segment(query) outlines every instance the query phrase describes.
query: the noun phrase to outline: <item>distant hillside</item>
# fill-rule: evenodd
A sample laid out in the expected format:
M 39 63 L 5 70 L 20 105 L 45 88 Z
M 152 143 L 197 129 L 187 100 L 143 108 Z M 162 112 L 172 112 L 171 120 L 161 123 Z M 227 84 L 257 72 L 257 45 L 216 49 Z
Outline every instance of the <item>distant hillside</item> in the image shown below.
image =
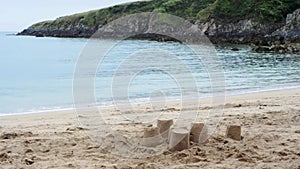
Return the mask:
M 141 12 L 152 12 L 152 11 L 172 14 L 186 19 L 199 25 L 200 27 L 206 24 L 208 27 L 206 31 L 207 35 L 213 37 L 219 36 L 220 37 L 229 35 L 238 38 L 246 36 L 256 36 L 261 37 L 267 34 L 270 34 L 285 25 L 287 15 L 293 12 L 300 7 L 300 0 L 151 0 L 149 1 L 140 1 L 118 5 L 112 7 L 61 17 L 53 21 L 46 21 L 35 24 L 18 34 L 20 35 L 51 36 L 60 37 L 90 37 L 99 28 L 109 22 L 126 15 Z M 241 35 L 238 34 L 237 30 L 243 31 Z M 213 31 L 212 25 L 217 26 Z M 247 39 L 244 43 L 248 43 Z

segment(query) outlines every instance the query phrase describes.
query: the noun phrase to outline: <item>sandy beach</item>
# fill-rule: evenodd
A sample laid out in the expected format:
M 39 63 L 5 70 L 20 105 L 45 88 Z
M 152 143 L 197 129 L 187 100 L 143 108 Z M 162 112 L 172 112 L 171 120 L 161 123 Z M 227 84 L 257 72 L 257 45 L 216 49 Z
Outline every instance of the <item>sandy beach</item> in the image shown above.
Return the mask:
M 220 119 L 215 131 L 211 136 L 206 144 L 198 144 L 192 143 L 189 149 L 178 152 L 165 151 L 161 154 L 145 158 L 127 158 L 110 153 L 110 149 L 103 149 L 96 143 L 89 138 L 88 129 L 79 122 L 75 110 L 62 111 L 0 117 L 0 168 L 284 168 L 295 169 L 300 168 L 300 88 L 230 96 L 226 96 L 225 108 L 223 110 L 223 114 L 217 117 L 208 117 Z M 100 108 L 100 112 L 105 115 L 105 120 L 113 126 L 114 130 L 126 135 L 139 137 L 143 135 L 144 124 L 138 123 L 131 123 L 121 118 L 122 111 L 114 108 Z M 225 137 L 226 125 L 237 124 L 242 126 L 242 141 L 236 141 Z M 176 118 L 179 112 L 179 103 L 173 102 L 167 104 L 162 111 L 161 116 Z M 205 98 L 199 107 L 199 112 L 196 121 L 201 122 L 208 120 L 206 116 L 212 108 Z M 138 109 L 147 113 L 148 105 L 137 105 Z M 197 111 L 197 106 L 191 102 L 189 111 Z

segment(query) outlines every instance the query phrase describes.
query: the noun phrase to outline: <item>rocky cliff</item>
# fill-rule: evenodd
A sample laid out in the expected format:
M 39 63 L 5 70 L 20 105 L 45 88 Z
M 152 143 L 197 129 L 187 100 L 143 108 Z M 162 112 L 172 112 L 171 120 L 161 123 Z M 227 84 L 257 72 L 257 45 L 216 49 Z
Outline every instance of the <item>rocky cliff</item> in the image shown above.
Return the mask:
M 277 30 L 270 34 L 266 34 L 263 39 L 269 39 L 269 41 L 266 41 L 266 43 L 258 45 L 258 46 L 252 49 L 256 52 L 266 52 L 287 53 L 299 53 L 300 51 L 300 9 L 296 9 L 292 14 L 287 14 L 285 25 Z
M 296 1 L 280 0 L 261 1 L 249 0 L 240 1 L 224 0 L 221 1 L 217 0 L 153 0 L 151 1 L 140 1 L 88 12 L 59 18 L 53 21 L 47 21 L 35 24 L 24 30 L 17 35 L 49 36 L 60 37 L 89 37 L 105 24 L 123 16 L 139 12 L 163 12 L 179 16 L 197 25 L 210 39 L 213 43 L 227 43 L 246 44 L 265 45 L 282 44 L 287 41 L 292 42 L 300 42 L 300 8 L 300 2 Z
M 235 23 L 221 23 L 215 22 L 213 18 L 207 22 L 199 24 L 200 26 L 213 41 L 218 42 L 233 43 L 240 44 L 242 43 L 259 45 L 264 46 L 276 45 L 283 44 L 287 42 L 292 43 L 300 43 L 300 9 L 296 9 L 293 13 L 287 15 L 285 23 L 278 23 L 274 24 L 266 23 L 262 23 L 254 19 L 241 20 Z
M 281 37 L 292 42 L 300 42 L 300 9 L 298 9 L 293 12 L 293 13 L 287 15 L 286 20 L 285 26 L 284 26 L 278 30 L 274 32 L 270 35 L 270 37 L 281 38 Z
M 216 21 L 213 19 L 209 20 L 208 22 L 200 23 L 199 24 L 200 27 L 211 40 L 212 42 L 216 43 L 220 43 L 243 44 L 247 44 L 264 45 L 268 44 L 271 39 L 272 42 L 271 37 L 266 36 L 283 26 L 283 23 L 273 24 L 263 23 L 252 18 L 249 19 L 246 19 L 235 22 L 231 22 L 225 23 L 220 21 Z

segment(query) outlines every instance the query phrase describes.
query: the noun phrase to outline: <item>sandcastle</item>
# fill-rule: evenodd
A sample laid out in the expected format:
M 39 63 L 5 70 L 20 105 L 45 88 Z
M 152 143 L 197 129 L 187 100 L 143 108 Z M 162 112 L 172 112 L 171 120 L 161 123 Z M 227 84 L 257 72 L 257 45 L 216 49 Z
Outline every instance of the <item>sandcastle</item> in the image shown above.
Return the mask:
M 174 124 L 172 119 L 159 119 L 157 122 L 157 127 L 153 127 L 153 126 L 145 128 L 144 132 L 143 143 L 146 146 L 150 147 L 154 147 L 160 144 L 164 141 L 168 142 L 168 147 L 170 151 L 181 151 L 189 148 L 191 142 L 197 143 L 204 144 L 208 142 L 208 131 L 207 127 L 205 123 L 192 123 L 190 127 L 181 125 Z M 227 127 L 226 133 L 226 137 L 235 140 L 239 141 L 242 139 L 241 134 L 241 125 L 231 125 Z
M 189 130 L 185 128 L 174 128 L 170 130 L 169 135 L 169 149 L 172 151 L 180 151 L 186 149 L 188 149 L 190 144 Z
M 226 137 L 229 138 L 233 139 L 234 140 L 240 141 L 242 139 L 241 134 L 241 126 L 237 125 L 231 125 L 227 127 L 226 133 Z
M 192 142 L 199 143 L 205 143 L 209 140 L 207 140 L 208 135 L 207 131 L 208 133 L 207 126 L 203 123 L 193 123 L 191 128 L 190 135 L 190 139 Z
M 153 127 L 151 126 L 144 129 L 143 145 L 147 147 L 154 147 L 160 144 L 163 140 L 160 134 L 159 129 L 158 127 Z
M 158 119 L 157 122 L 157 127 L 159 128 L 159 132 L 162 136 L 163 138 L 167 139 L 168 137 L 169 130 L 170 128 L 173 124 L 173 120 L 171 119 Z

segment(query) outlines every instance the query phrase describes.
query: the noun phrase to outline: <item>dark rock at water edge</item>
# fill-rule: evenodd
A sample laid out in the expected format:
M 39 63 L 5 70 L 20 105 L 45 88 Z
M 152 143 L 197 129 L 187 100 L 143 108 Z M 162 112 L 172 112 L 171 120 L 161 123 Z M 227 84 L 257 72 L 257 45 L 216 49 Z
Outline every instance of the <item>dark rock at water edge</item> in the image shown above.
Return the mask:
M 279 53 L 283 54 L 286 53 L 299 53 L 300 51 L 300 49 L 298 45 L 296 44 L 279 44 L 281 45 L 264 46 L 257 46 L 252 49 L 254 52 L 263 53 L 270 53 L 268 52 Z
M 233 48 L 230 50 L 235 51 L 239 51 L 239 49 L 237 48 Z
M 40 37 L 66 37 L 83 38 L 88 38 L 97 30 L 83 30 L 79 29 L 69 30 L 37 30 L 28 28 L 17 34 L 18 35 L 26 35 Z

